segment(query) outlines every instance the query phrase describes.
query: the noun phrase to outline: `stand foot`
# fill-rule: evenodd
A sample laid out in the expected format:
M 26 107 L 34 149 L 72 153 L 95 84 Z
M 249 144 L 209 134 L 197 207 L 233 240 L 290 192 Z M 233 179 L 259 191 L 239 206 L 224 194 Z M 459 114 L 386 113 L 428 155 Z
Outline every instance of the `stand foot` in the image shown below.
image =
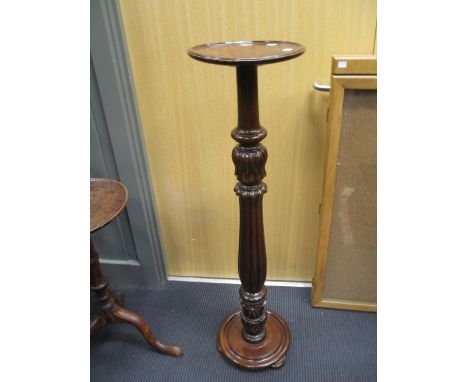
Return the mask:
M 271 365 L 270 367 L 273 369 L 278 369 L 285 365 L 284 364 L 286 360 L 286 355 L 285 355 L 276 363 Z
M 234 313 L 223 322 L 218 339 L 218 350 L 229 360 L 237 365 L 248 369 L 279 368 L 284 365 L 290 338 L 289 330 L 287 325 L 281 317 L 276 313 L 271 311 L 267 311 L 267 318 L 265 326 L 265 337 L 262 341 L 255 343 L 251 343 L 245 340 L 242 334 L 242 323 L 239 312 Z

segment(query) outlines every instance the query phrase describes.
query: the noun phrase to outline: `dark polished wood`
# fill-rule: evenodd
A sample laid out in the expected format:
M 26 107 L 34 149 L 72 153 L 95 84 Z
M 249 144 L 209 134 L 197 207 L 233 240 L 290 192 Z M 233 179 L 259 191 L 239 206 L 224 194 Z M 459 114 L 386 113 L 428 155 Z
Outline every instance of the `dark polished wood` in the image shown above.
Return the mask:
M 214 64 L 235 66 L 246 63 L 252 63 L 255 65 L 261 65 L 283 61 L 294 58 L 304 53 L 305 49 L 302 45 L 292 42 L 269 40 L 271 41 L 241 41 L 223 42 L 204 44 L 190 48 L 187 52 L 192 58 L 205 62 Z
M 104 326 L 116 322 L 126 322 L 136 327 L 141 333 L 145 339 L 153 348 L 162 353 L 174 356 L 180 356 L 183 354 L 180 347 L 161 344 L 154 336 L 146 321 L 140 316 L 122 307 L 124 296 L 120 293 L 112 293 L 108 288 L 108 282 L 103 272 L 99 262 L 99 258 L 91 238 L 90 243 L 91 269 L 91 289 L 95 295 L 98 307 L 97 312 L 91 321 L 91 333 Z M 106 179 L 91 179 L 91 190 L 90 194 L 91 218 L 90 231 L 93 233 L 108 224 L 118 216 L 125 206 L 128 198 L 126 187 L 121 183 L 114 180 Z
M 267 291 L 264 285 L 266 279 L 267 263 L 264 233 L 262 203 L 263 195 L 267 190 L 267 185 L 261 180 L 266 176 L 265 165 L 268 157 L 266 148 L 260 143 L 268 133 L 259 123 L 257 72 L 258 65 L 283 61 L 299 56 L 305 51 L 304 47 L 297 43 L 273 41 L 241 41 L 200 45 L 188 50 L 188 54 L 193 58 L 207 63 L 236 66 L 237 82 L 238 125 L 230 134 L 239 144 L 233 149 L 232 157 L 238 182 L 234 189 L 239 198 L 240 214 L 240 226 L 238 264 L 238 271 L 242 285 L 240 289 L 241 310 L 231 315 L 223 322 L 218 339 L 218 348 L 226 358 L 239 366 L 250 369 L 259 369 L 268 367 L 277 368 L 284 364 L 290 338 L 288 326 L 278 314 L 266 309 L 266 299 Z

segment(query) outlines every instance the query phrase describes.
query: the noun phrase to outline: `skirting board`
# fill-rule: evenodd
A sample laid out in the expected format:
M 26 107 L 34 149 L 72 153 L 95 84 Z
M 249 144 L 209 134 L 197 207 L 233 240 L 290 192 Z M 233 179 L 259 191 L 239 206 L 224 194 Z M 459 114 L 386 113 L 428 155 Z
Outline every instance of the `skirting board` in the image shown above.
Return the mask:
M 191 277 L 168 276 L 168 281 L 196 282 L 210 283 L 225 284 L 234 284 L 241 285 L 240 280 L 236 279 L 220 278 L 213 278 Z M 277 281 L 267 280 L 265 283 L 266 286 L 275 286 L 298 287 L 311 288 L 313 283 L 301 282 Z

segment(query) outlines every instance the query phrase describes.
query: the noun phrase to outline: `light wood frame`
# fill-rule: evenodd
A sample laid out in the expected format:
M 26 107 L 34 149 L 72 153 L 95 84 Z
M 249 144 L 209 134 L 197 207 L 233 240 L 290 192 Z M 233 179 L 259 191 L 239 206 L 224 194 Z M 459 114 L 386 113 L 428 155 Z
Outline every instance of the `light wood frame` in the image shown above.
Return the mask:
M 375 56 L 334 56 L 332 62 L 331 90 L 330 97 L 328 144 L 327 157 L 324 175 L 324 180 L 320 213 L 320 231 L 318 240 L 316 261 L 311 300 L 311 305 L 314 307 L 364 311 L 377 312 L 377 304 L 325 298 L 323 296 L 330 233 L 332 218 L 332 213 L 336 180 L 336 165 L 339 153 L 344 95 L 346 89 L 377 90 L 377 62 Z M 340 71 L 337 62 L 347 60 L 347 67 Z M 345 75 L 338 74 L 344 71 Z

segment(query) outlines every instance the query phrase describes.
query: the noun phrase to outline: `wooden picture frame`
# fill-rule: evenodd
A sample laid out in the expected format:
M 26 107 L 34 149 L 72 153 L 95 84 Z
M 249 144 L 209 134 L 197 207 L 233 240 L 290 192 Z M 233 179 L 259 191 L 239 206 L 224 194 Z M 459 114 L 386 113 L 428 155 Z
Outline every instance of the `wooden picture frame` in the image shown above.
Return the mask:
M 351 89 L 368 90 L 377 90 L 377 61 L 375 56 L 334 56 L 332 60 L 332 70 L 328 122 L 328 145 L 321 204 L 320 209 L 320 229 L 317 249 L 317 253 L 311 300 L 311 306 L 316 307 L 377 312 L 376 294 L 375 301 L 365 301 L 353 299 L 336 298 L 324 295 L 324 290 L 326 282 L 327 266 L 335 196 L 335 189 L 337 182 L 337 169 L 340 152 L 340 142 L 342 131 L 343 110 L 346 91 Z

